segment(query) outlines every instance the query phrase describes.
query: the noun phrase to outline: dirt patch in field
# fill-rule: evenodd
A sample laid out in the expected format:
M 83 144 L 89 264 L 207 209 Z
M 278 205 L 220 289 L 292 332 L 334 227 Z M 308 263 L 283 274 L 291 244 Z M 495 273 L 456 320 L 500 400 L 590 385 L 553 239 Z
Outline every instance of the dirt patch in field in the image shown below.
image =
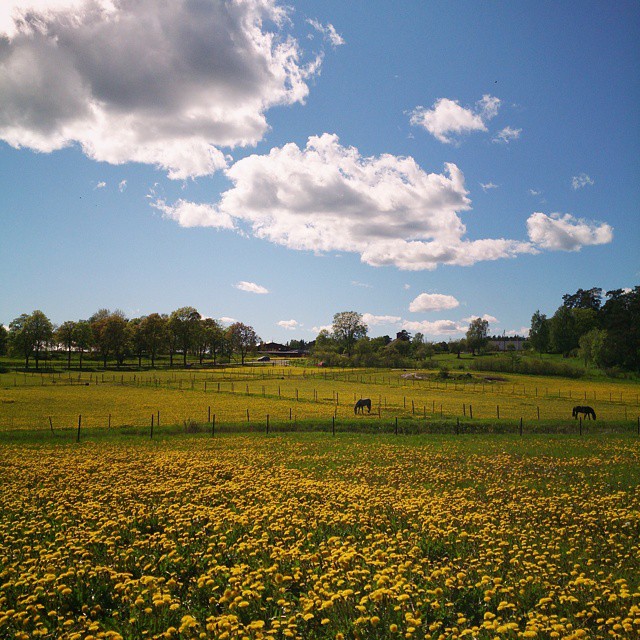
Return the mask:
M 506 378 L 498 376 L 486 376 L 483 378 L 485 381 L 492 382 L 505 382 L 509 381 Z

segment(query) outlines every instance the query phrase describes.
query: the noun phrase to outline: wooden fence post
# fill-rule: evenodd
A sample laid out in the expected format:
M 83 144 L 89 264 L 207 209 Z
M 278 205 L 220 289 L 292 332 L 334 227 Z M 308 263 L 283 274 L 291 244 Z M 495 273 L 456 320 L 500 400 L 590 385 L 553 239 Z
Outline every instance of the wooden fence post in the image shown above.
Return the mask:
M 154 414 L 152 414 L 151 417 L 150 435 L 150 439 L 153 439 L 154 421 Z
M 399 418 L 395 417 L 395 435 L 398 435 L 398 419 Z
M 78 420 L 77 437 L 76 442 L 80 442 L 81 421 L 81 415 L 79 415 Z
M 53 434 L 54 432 L 52 421 L 52 419 L 50 415 L 49 417 L 49 421 L 51 433 Z
M 519 433 L 521 437 L 523 434 L 523 419 L 521 416 L 519 426 Z
M 269 432 L 269 414 L 267 414 L 266 417 L 266 433 L 268 436 Z
M 215 427 L 216 417 L 214 413 L 212 417 L 212 423 L 211 421 L 212 426 L 211 435 L 213 438 L 215 435 Z
M 336 415 L 332 416 L 332 435 L 335 436 L 335 416 Z M 640 417 L 639 419 L 639 425 L 640 423 Z

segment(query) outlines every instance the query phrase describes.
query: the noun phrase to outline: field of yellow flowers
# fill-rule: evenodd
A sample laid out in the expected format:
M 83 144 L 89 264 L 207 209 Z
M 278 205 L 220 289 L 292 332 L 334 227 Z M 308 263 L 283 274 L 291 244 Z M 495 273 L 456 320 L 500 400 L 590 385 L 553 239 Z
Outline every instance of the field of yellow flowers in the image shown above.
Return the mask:
M 151 441 L 137 438 L 75 444 L 0 444 L 0 638 L 61 638 L 69 640 L 163 638 L 296 638 L 305 639 L 432 638 L 637 638 L 640 632 L 640 437 L 579 438 L 528 436 L 409 437 L 311 434 L 271 435 L 251 434 L 209 438 L 198 434 Z

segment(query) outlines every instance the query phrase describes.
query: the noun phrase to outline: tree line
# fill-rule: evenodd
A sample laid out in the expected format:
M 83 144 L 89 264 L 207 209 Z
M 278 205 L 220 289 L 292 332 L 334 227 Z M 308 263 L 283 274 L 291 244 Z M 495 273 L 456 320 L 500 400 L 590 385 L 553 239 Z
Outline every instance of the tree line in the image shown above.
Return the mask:
M 0 356 L 9 352 L 24 359 L 27 369 L 33 358 L 37 370 L 41 359 L 54 349 L 66 351 L 68 368 L 74 354 L 78 355 L 81 369 L 85 353 L 100 358 L 105 368 L 111 359 L 119 368 L 127 358 L 137 358 L 139 368 L 145 358 L 155 368 L 158 356 L 168 356 L 170 367 L 179 356 L 186 367 L 189 353 L 202 364 L 206 358 L 216 364 L 236 358 L 244 364 L 246 357 L 257 348 L 260 339 L 252 327 L 237 321 L 227 328 L 215 319 L 205 318 L 194 307 L 183 307 L 169 314 L 153 314 L 128 320 L 123 312 L 101 309 L 86 320 L 66 321 L 56 328 L 41 310 L 21 315 L 10 323 L 8 331 L 0 324 Z M 538 310 L 532 315 L 529 339 L 523 345 L 541 354 L 550 353 L 582 357 L 585 365 L 640 371 L 640 288 L 618 289 L 604 293 L 598 287 L 562 296 L 563 302 L 550 319 Z M 489 342 L 489 322 L 481 317 L 472 320 L 464 338 L 431 343 L 419 332 L 412 336 L 406 329 L 398 332 L 394 340 L 389 336 L 370 338 L 362 314 L 352 311 L 335 313 L 331 330 L 321 330 L 315 341 L 308 343 L 302 340 L 290 341 L 289 348 L 309 349 L 314 359 L 327 365 L 401 367 L 426 365 L 434 354 L 470 352 L 474 355 L 485 351 Z
M 604 368 L 620 368 L 633 371 L 640 371 L 640 285 L 630 289 L 619 289 L 608 291 L 603 295 L 602 288 L 580 289 L 574 294 L 564 294 L 562 303 L 550 319 L 538 310 L 532 315 L 529 341 L 531 348 L 540 353 L 557 353 L 567 357 L 574 355 L 582 357 L 586 368 L 591 364 Z
M 194 307 L 182 307 L 169 314 L 154 313 L 138 318 L 128 319 L 121 310 L 100 309 L 87 320 L 67 321 L 56 327 L 42 311 L 37 310 L 29 314 L 22 314 L 10 323 L 8 331 L 0 324 L 0 356 L 8 353 L 23 358 L 27 369 L 32 359 L 37 370 L 41 360 L 53 350 L 63 349 L 67 355 L 67 367 L 71 368 L 72 354 L 78 354 L 81 369 L 85 353 L 100 357 L 106 369 L 109 360 L 114 360 L 119 368 L 129 358 L 136 358 L 140 368 L 144 357 L 154 368 L 159 355 L 168 355 L 171 367 L 174 363 L 174 358 L 181 356 L 183 365 L 187 366 L 187 355 L 191 354 L 197 357 L 201 365 L 206 357 L 212 359 L 215 365 L 219 360 L 230 361 L 234 356 L 239 357 L 243 365 L 247 354 L 255 348 L 261 340 L 253 328 L 240 322 L 236 322 L 226 327 L 213 318 L 204 318 Z
M 399 331 L 394 339 L 387 335 L 373 338 L 368 337 L 368 326 L 364 323 L 362 314 L 354 311 L 345 311 L 334 315 L 331 330 L 325 329 L 319 333 L 311 350 L 312 356 L 319 362 L 334 366 L 393 367 L 406 367 L 426 364 L 436 353 L 454 353 L 459 356 L 464 350 L 476 354 L 485 349 L 489 341 L 489 322 L 481 318 L 472 319 L 464 339 L 435 342 L 427 341 L 423 333 L 417 332 L 413 336 L 406 330 Z

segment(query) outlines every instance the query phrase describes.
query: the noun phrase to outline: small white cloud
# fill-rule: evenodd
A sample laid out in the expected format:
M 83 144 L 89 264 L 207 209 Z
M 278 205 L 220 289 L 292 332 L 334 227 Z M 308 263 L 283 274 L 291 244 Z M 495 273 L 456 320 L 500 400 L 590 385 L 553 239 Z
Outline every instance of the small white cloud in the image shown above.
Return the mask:
M 499 186 L 491 182 L 487 182 L 489 183 L 480 183 L 480 185 L 484 192 L 486 192 L 492 189 L 496 189 Z
M 594 184 L 594 181 L 590 177 L 590 176 L 585 173 L 582 173 L 577 176 L 573 176 L 571 182 L 573 190 L 577 190 L 585 187 L 589 185 L 590 186 Z
M 337 32 L 332 24 L 322 25 L 318 20 L 308 19 L 307 22 L 317 31 L 323 35 L 323 36 L 334 48 L 345 44 L 344 38 L 339 34 Z
M 550 217 L 543 213 L 535 212 L 527 219 L 527 227 L 530 240 L 538 246 L 551 250 L 578 251 L 584 246 L 606 244 L 611 242 L 613 238 L 613 229 L 609 224 L 578 219 L 570 214 L 553 213 Z
M 456 334 L 464 333 L 467 329 L 467 327 L 457 322 L 450 320 L 438 320 L 433 322 L 427 321 L 404 321 L 401 328 L 409 331 L 420 332 L 428 336 L 450 336 Z
M 174 205 L 167 205 L 164 200 L 159 199 L 150 205 L 162 212 L 164 218 L 173 220 L 183 227 L 209 227 L 225 229 L 234 229 L 235 227 L 233 220 L 229 215 L 210 205 L 194 203 L 182 200 L 178 200 Z
M 330 324 L 326 325 L 324 325 L 316 326 L 312 327 L 311 332 L 315 333 L 316 335 L 320 333 L 322 331 L 326 331 L 330 333 L 333 331 L 333 326 Z
M 409 304 L 409 311 L 414 312 L 424 312 L 439 311 L 456 308 L 460 303 L 454 296 L 441 294 L 433 294 L 421 293 Z
M 121 180 L 118 186 L 118 188 L 120 192 L 121 193 L 125 191 L 127 187 L 127 181 L 128 180 L 125 179 Z
M 507 126 L 499 132 L 493 137 L 492 142 L 508 144 L 510 142 L 519 138 L 522 132 L 522 129 L 515 129 L 509 126 Z
M 362 317 L 363 322 L 368 326 L 389 325 L 394 325 L 400 322 L 401 318 L 396 316 L 386 315 L 375 315 L 368 313 L 364 313 Z
M 365 288 L 373 288 L 373 285 L 356 281 L 351 281 L 351 285 L 354 286 Z
M 289 320 L 282 320 L 277 322 L 277 325 L 285 329 L 290 330 L 294 330 L 302 326 L 299 322 L 293 319 Z
M 411 285 L 407 283 L 406 282 L 403 286 L 404 291 L 405 290 L 409 290 L 411 287 Z
M 542 191 L 540 190 L 532 189 L 532 188 L 528 190 L 528 192 L 530 195 L 535 197 L 538 196 L 542 195 Z
M 476 319 L 480 318 L 483 320 L 485 320 L 490 323 L 499 324 L 499 322 L 497 318 L 493 316 L 488 314 L 481 315 L 483 316 L 472 315 L 468 317 L 462 319 L 466 322 L 469 323 Z
M 223 316 L 218 319 L 223 325 L 230 325 L 236 323 L 237 321 L 235 318 Z
M 416 107 L 410 114 L 410 123 L 415 126 L 419 126 L 425 129 L 441 142 L 446 143 L 454 143 L 457 136 L 476 131 L 487 131 L 485 121 L 491 119 L 497 114 L 500 103 L 500 99 L 486 94 L 476 105 L 476 110 L 462 107 L 457 101 L 446 98 L 442 98 L 436 101 L 430 110 L 420 106 Z
M 94 188 L 96 190 L 102 189 L 106 187 L 107 185 L 107 183 L 103 181 L 99 181 Z
M 268 294 L 269 290 L 262 286 L 252 282 L 240 281 L 233 286 L 242 291 L 258 294 Z

